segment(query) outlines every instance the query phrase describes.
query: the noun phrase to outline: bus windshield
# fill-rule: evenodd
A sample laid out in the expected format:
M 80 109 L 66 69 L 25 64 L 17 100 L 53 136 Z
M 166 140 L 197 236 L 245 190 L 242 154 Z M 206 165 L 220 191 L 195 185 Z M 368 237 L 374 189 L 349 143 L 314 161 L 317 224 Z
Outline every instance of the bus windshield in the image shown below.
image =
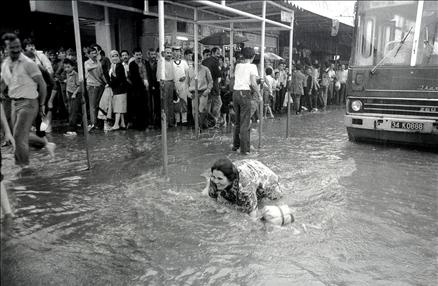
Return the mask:
M 424 1 L 422 12 L 418 10 L 418 1 L 358 1 L 356 49 L 355 48 L 353 63 L 360 66 L 385 65 L 383 66 L 402 66 L 411 65 L 412 50 L 416 48 L 415 65 L 419 66 L 438 65 L 438 1 Z M 417 32 L 418 27 L 416 21 L 422 21 Z M 417 11 L 421 17 L 417 20 Z M 414 41 L 417 35 L 419 41 Z

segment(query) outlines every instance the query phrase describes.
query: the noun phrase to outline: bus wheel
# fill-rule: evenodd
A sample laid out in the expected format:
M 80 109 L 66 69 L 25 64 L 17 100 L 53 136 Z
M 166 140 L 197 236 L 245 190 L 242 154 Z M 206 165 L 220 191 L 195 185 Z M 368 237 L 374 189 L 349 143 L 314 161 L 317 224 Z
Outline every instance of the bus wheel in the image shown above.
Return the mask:
M 348 133 L 348 137 L 349 141 L 354 142 L 356 141 L 355 137 L 349 132 Z

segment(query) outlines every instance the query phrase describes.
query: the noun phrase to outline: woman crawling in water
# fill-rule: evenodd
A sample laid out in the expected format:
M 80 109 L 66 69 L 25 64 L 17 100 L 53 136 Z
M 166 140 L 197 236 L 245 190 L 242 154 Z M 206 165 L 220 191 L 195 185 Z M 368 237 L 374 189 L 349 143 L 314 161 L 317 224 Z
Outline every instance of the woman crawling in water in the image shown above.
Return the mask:
M 256 160 L 246 159 L 233 162 L 225 158 L 216 161 L 211 168 L 211 176 L 207 183 L 208 193 L 209 196 L 219 201 L 226 201 L 237 206 L 237 208 L 253 217 L 257 217 L 258 201 L 264 198 L 268 198 L 272 200 L 278 199 L 282 197 L 282 192 L 279 185 L 279 177 L 270 169 L 262 163 Z

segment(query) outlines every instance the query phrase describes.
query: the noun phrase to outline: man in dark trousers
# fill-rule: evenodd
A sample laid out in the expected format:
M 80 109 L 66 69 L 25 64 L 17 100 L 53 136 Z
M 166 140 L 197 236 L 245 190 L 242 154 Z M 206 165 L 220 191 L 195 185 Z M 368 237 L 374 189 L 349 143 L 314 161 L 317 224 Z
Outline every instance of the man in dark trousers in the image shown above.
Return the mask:
M 220 50 L 218 47 L 214 47 L 211 51 L 211 56 L 203 60 L 202 64 L 207 67 L 210 71 L 213 79 L 213 88 L 210 93 L 208 99 L 207 108 L 207 112 L 212 114 L 217 123 L 220 118 L 220 111 L 222 104 L 220 93 L 220 88 L 219 83 L 221 79 L 222 74 L 220 68 L 219 58 L 220 54 Z
M 147 127 L 148 121 L 149 112 L 148 103 L 149 78 L 147 65 L 143 57 L 141 49 L 137 48 L 133 50 L 134 59 L 129 65 L 129 77 L 132 86 L 130 95 L 132 96 L 128 100 L 128 107 L 129 121 L 135 129 L 143 130 Z
M 156 78 L 157 68 L 157 52 L 151 48 L 148 52 L 148 60 L 146 61 L 147 65 L 148 72 L 149 78 L 149 94 L 150 92 L 149 101 L 149 105 L 150 103 L 149 109 L 151 113 L 150 116 L 149 124 L 155 126 L 153 127 L 157 129 L 161 127 L 161 112 L 160 91 L 160 87 L 159 83 Z
M 39 112 L 42 118 L 45 116 L 45 112 L 46 84 L 40 70 L 36 64 L 22 53 L 21 43 L 19 39 L 15 34 L 7 33 L 2 38 L 7 50 L 9 56 L 3 61 L 1 68 L 1 76 L 2 86 L 8 88 L 8 95 L 12 101 L 12 116 L 11 118 L 13 126 L 12 130 L 15 143 L 15 164 L 25 169 L 29 164 L 29 139 L 39 142 L 44 146 L 44 140 L 30 133 L 32 124 Z M 2 88 L 1 93 L 5 92 Z

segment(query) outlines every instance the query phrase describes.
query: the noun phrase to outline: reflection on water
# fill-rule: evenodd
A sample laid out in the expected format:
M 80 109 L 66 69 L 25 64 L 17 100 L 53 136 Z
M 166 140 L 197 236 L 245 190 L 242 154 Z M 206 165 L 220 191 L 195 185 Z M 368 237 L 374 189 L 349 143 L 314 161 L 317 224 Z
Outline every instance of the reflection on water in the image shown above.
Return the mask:
M 240 158 L 238 154 L 230 151 L 230 130 L 207 132 L 196 142 L 193 133 L 186 131 L 169 132 L 169 180 L 161 179 L 161 138 L 158 132 L 123 131 L 91 136 L 93 170 L 87 172 L 82 137 L 70 138 L 54 135 L 53 139 L 58 145 L 58 157 L 51 162 L 43 151 L 32 152 L 33 173 L 16 178 L 11 155 L 3 151 L 5 178 L 12 178 L 8 185 L 18 219 L 8 228 L 2 230 L 1 285 L 314 285 L 433 285 L 437 280 L 437 218 L 438 155 L 431 153 L 348 142 L 343 125 L 343 110 L 332 110 L 325 113 L 311 114 L 292 118 L 291 138 L 285 139 L 285 119 L 267 121 L 261 150 L 254 149 L 249 157 L 262 161 L 279 175 L 286 194 L 283 201 L 293 209 L 296 222 L 285 228 L 276 228 L 253 222 L 247 215 L 224 209 L 200 193 L 206 181 L 202 176 L 214 160 L 225 155 L 232 159 Z M 257 130 L 251 132 L 253 145 L 257 146 Z

